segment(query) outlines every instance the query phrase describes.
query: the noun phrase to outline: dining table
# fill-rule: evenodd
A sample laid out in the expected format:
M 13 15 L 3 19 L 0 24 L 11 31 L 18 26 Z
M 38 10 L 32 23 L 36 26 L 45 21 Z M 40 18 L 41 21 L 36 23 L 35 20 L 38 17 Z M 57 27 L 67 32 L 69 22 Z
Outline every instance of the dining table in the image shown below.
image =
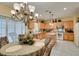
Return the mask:
M 24 45 L 17 43 L 11 43 L 7 44 L 0 49 L 0 53 L 5 56 L 27 56 L 32 54 L 35 53 L 40 50 L 45 46 L 44 42 L 40 41 L 36 41 L 33 45 L 22 44 Z

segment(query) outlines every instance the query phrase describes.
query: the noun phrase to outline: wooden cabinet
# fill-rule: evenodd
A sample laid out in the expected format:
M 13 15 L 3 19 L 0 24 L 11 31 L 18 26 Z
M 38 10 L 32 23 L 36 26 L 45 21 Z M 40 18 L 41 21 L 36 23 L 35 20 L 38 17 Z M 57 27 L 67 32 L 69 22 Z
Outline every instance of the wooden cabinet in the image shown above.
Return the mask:
M 64 40 L 70 41 L 74 41 L 74 33 L 65 33 L 64 36 Z
M 74 26 L 74 22 L 72 21 L 64 21 L 63 23 L 65 31 L 64 36 L 64 40 L 70 41 L 74 41 L 74 33 L 73 32 L 71 33 L 66 31 L 71 30 L 73 30 Z
M 64 40 L 68 40 L 68 35 L 66 34 L 64 34 Z
M 72 33 L 69 37 L 70 42 L 71 41 L 74 41 L 74 35 Z
M 72 29 L 74 24 L 73 25 L 73 21 L 64 21 L 63 24 L 65 29 Z
M 47 29 L 48 25 L 47 23 L 41 23 L 39 24 L 40 28 L 41 29 Z

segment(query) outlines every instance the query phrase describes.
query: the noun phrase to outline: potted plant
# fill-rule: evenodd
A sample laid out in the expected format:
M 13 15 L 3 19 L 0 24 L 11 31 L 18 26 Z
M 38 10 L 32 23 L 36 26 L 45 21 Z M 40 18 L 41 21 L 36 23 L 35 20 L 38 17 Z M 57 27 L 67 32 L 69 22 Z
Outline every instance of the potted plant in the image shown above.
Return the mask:
M 33 37 L 28 36 L 27 39 L 27 43 L 28 45 L 32 45 L 34 42 Z
M 22 38 L 21 37 L 19 43 L 22 44 L 34 45 L 33 44 L 34 42 L 33 37 L 34 37 L 32 33 L 30 31 L 29 34 L 26 36 Z

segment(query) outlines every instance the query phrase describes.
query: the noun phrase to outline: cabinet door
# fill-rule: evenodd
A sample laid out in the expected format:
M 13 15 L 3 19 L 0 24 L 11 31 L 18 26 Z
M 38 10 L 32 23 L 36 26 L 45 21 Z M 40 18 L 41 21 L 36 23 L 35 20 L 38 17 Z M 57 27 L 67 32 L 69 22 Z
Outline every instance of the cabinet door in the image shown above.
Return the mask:
M 64 28 L 67 29 L 72 29 L 73 27 L 73 21 L 64 21 L 63 24 L 64 24 Z
M 68 35 L 66 34 L 64 34 L 64 40 L 68 40 Z
M 69 41 L 74 41 L 74 36 L 75 35 L 71 34 L 69 36 Z
M 75 40 L 74 39 L 74 35 L 75 34 L 71 33 L 72 34 L 68 33 L 64 35 L 64 40 L 71 41 Z
M 68 22 L 69 25 L 68 28 L 72 29 L 74 26 L 73 25 L 73 21 Z
M 45 29 L 45 24 L 44 23 L 40 23 L 40 29 Z

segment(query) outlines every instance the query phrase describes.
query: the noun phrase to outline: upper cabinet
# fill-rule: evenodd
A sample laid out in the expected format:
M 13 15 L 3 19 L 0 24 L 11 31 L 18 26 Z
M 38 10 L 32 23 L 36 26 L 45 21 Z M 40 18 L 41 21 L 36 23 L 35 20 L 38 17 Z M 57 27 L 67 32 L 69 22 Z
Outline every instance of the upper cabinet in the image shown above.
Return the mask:
M 64 28 L 67 29 L 73 29 L 74 23 L 73 21 L 63 21 Z
M 74 25 L 74 17 L 69 17 L 71 18 L 65 18 L 61 20 L 63 20 L 63 24 L 65 29 L 73 29 Z

